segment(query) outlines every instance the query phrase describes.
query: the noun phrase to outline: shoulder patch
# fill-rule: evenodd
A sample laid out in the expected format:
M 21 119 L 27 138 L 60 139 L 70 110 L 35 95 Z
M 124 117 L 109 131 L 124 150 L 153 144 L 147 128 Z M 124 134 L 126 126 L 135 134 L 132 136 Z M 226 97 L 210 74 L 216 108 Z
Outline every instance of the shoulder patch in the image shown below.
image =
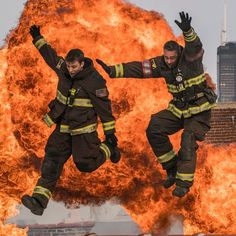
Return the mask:
M 104 88 L 96 90 L 96 96 L 99 97 L 104 97 L 108 96 L 108 92 L 106 88 Z
M 56 67 L 58 69 L 60 69 L 62 64 L 63 64 L 64 60 L 62 59 L 60 59 L 57 64 Z

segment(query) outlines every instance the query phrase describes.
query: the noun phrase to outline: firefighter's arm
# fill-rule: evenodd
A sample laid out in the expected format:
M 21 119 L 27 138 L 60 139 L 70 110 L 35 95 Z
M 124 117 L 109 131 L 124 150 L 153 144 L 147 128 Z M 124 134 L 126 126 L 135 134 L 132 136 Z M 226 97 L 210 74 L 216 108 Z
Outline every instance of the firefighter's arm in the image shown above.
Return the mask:
M 115 119 L 113 115 L 112 114 L 111 102 L 109 98 L 108 99 L 109 94 L 108 90 L 106 86 L 106 81 L 101 77 L 97 77 L 93 78 L 93 83 L 92 88 L 88 89 L 88 93 L 92 103 L 95 111 L 99 117 L 102 123 L 103 129 L 105 135 L 115 133 Z
M 96 61 L 100 64 L 110 77 L 111 78 L 157 78 L 161 77 L 158 64 L 158 58 L 161 58 L 159 57 L 155 57 L 157 58 L 153 58 L 142 61 L 136 61 L 109 66 L 108 66 L 102 61 L 98 59 Z
M 181 12 L 179 13 L 181 20 L 181 22 L 175 20 L 175 22 L 183 32 L 183 34 L 185 42 L 185 55 L 187 60 L 189 61 L 193 61 L 198 59 L 202 57 L 204 52 L 203 48 L 202 47 L 202 43 L 200 39 L 194 30 L 191 26 L 191 22 L 192 18 L 188 15 L 188 13 Z
M 55 71 L 59 70 L 61 67 L 64 62 L 65 64 L 65 62 L 63 58 L 57 55 L 56 51 L 51 47 L 40 33 L 40 29 L 39 26 L 34 25 L 30 27 L 30 33 L 33 38 L 33 43 L 35 46 L 39 51 L 45 61 L 48 65 L 50 67 Z

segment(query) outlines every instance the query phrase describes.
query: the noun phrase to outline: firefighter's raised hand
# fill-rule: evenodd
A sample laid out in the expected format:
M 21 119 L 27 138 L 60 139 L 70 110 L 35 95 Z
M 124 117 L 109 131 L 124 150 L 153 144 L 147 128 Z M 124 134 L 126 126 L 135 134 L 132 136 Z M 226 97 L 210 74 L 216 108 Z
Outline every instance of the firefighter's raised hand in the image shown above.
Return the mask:
M 40 32 L 40 26 L 34 25 L 33 24 L 30 28 L 30 33 L 33 39 L 41 35 Z
M 111 68 L 107 65 L 101 60 L 100 59 L 96 59 L 96 62 L 102 66 L 102 67 L 109 76 L 111 75 Z
M 182 12 L 179 13 L 181 20 L 181 22 L 180 22 L 176 20 L 175 21 L 175 22 L 183 32 L 187 32 L 188 31 L 191 29 L 191 23 L 192 17 L 189 16 L 188 13 Z

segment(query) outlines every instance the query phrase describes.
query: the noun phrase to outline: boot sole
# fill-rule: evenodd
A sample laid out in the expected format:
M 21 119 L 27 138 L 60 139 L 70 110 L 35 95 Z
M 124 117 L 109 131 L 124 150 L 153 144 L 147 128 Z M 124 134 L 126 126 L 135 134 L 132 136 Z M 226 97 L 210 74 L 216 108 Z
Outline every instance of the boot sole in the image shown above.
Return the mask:
M 39 216 L 43 215 L 44 210 L 43 208 L 41 209 L 35 208 L 34 204 L 29 200 L 28 199 L 23 197 L 22 200 L 21 199 L 23 205 L 30 210 L 33 214 L 37 215 L 41 215 Z

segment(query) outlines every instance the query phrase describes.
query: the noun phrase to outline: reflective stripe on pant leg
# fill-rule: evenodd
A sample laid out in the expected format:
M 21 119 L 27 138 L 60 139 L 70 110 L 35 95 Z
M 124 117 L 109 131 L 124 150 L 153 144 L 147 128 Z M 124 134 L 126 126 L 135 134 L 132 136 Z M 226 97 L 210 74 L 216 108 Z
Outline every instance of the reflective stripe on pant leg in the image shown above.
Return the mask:
M 103 152 L 104 153 L 107 160 L 110 159 L 111 153 L 111 152 L 109 148 L 105 143 L 101 143 L 100 148 Z
M 178 154 L 177 172 L 176 181 L 176 185 L 177 185 L 185 187 L 191 187 L 193 183 L 196 164 L 196 150 L 198 146 L 196 142 L 195 136 L 193 132 L 184 130 L 181 137 L 181 147 Z
M 37 185 L 36 186 L 33 192 L 32 197 L 36 198 L 43 208 L 46 208 L 49 201 L 52 195 L 51 191 L 48 189 L 44 187 Z

